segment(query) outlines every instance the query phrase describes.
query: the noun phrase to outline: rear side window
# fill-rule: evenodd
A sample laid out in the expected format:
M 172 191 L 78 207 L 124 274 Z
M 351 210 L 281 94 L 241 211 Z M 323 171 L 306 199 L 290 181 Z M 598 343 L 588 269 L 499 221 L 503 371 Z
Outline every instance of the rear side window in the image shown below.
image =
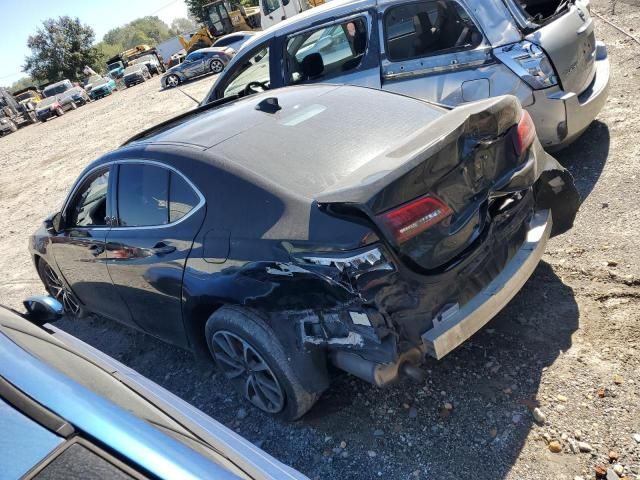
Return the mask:
M 162 225 L 168 223 L 168 202 L 169 170 L 157 166 L 141 164 L 125 164 L 120 166 L 118 180 L 118 214 L 120 226 L 128 227 Z
M 401 61 L 421 57 L 430 56 L 477 47 L 482 42 L 482 36 L 479 30 L 463 8 L 457 2 L 450 0 L 434 0 L 400 5 L 390 8 L 384 16 L 384 32 L 387 54 L 388 58 L 393 61 Z
M 179 175 L 174 172 L 170 172 L 169 205 L 169 218 L 170 224 L 182 218 L 198 205 L 199 201 L 199 197 L 187 182 Z
M 293 36 L 287 41 L 287 62 L 290 73 L 290 81 L 294 83 L 318 80 L 348 72 L 357 68 L 361 63 L 367 48 L 367 30 L 365 20 L 361 18 L 328 26 L 312 31 Z
M 175 222 L 184 217 L 199 204 L 200 198 L 190 185 L 178 174 L 160 166 L 143 164 L 124 164 L 120 166 L 118 181 L 118 205 L 119 225 L 125 227 L 157 226 Z

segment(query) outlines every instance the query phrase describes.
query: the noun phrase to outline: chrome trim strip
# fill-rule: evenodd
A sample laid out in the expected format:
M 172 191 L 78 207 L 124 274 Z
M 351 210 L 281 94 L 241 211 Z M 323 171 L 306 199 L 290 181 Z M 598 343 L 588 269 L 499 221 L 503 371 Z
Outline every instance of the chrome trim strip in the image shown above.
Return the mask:
M 543 254 L 552 229 L 552 217 L 549 210 L 537 211 L 531 221 L 526 240 L 519 250 L 496 278 L 492 281 L 478 294 L 454 315 L 436 324 L 421 336 L 427 353 L 433 357 L 439 360 L 463 343 L 485 325 L 506 306 L 509 301 L 517 294 L 535 270 Z
M 115 230 L 119 231 L 131 229 L 141 230 L 146 229 L 151 229 L 166 228 L 175 226 L 186 220 L 204 206 L 206 201 L 204 196 L 188 177 L 174 167 L 158 161 L 150 160 L 135 160 L 117 160 L 105 163 L 95 167 L 84 174 L 76 183 L 70 194 L 66 198 L 61 212 L 63 212 L 68 208 L 70 200 L 73 198 L 79 188 L 87 178 L 97 171 L 104 168 L 109 168 L 114 165 L 127 164 L 145 164 L 152 165 L 167 169 L 174 172 L 182 177 L 195 192 L 199 199 L 198 203 L 188 214 L 176 221 L 168 224 L 147 226 L 127 227 L 85 227 L 98 231 L 107 230 L 111 231 Z
M 484 59 L 477 60 L 463 63 L 454 63 L 447 65 L 436 66 L 414 70 L 408 71 L 393 72 L 383 73 L 383 80 L 394 80 L 417 77 L 445 72 L 456 71 L 486 65 L 495 64 L 495 61 Z

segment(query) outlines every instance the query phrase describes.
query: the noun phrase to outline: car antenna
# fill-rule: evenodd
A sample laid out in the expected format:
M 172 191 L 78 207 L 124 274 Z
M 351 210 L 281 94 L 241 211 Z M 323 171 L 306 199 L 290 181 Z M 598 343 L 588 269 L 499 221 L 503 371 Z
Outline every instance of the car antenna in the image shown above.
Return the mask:
M 181 89 L 176 87 L 177 89 L 178 90 L 193 101 L 197 104 L 200 105 L 200 101 L 199 101 Z

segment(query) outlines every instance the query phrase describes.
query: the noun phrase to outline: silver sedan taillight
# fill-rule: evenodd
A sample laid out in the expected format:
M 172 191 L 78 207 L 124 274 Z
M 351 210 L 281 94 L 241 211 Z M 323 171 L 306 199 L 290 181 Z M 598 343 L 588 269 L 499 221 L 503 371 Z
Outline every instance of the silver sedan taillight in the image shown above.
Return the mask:
M 497 58 L 534 89 L 541 89 L 556 85 L 558 82 L 554 69 L 545 52 L 538 46 L 528 41 L 517 43 L 495 49 L 494 53 Z

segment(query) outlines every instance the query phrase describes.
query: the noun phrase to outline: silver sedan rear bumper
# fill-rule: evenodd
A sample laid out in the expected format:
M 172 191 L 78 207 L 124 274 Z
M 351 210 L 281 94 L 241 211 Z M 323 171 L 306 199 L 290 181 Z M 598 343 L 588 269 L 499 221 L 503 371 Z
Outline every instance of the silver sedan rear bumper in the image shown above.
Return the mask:
M 526 107 L 535 122 L 538 135 L 544 147 L 551 151 L 558 150 L 567 146 L 579 137 L 595 119 L 604 106 L 608 97 L 610 78 L 610 64 L 605 44 L 597 41 L 596 54 L 596 73 L 591 84 L 585 91 L 580 93 L 566 92 L 557 87 L 534 91 L 534 104 Z
M 552 228 L 552 217 L 549 209 L 536 212 L 530 223 L 530 228 L 525 241 L 522 246 L 497 277 L 469 302 L 456 312 L 436 324 L 421 336 L 425 347 L 426 353 L 439 360 L 463 343 L 492 319 L 519 291 L 534 271 L 544 253 L 546 244 L 550 236 Z

